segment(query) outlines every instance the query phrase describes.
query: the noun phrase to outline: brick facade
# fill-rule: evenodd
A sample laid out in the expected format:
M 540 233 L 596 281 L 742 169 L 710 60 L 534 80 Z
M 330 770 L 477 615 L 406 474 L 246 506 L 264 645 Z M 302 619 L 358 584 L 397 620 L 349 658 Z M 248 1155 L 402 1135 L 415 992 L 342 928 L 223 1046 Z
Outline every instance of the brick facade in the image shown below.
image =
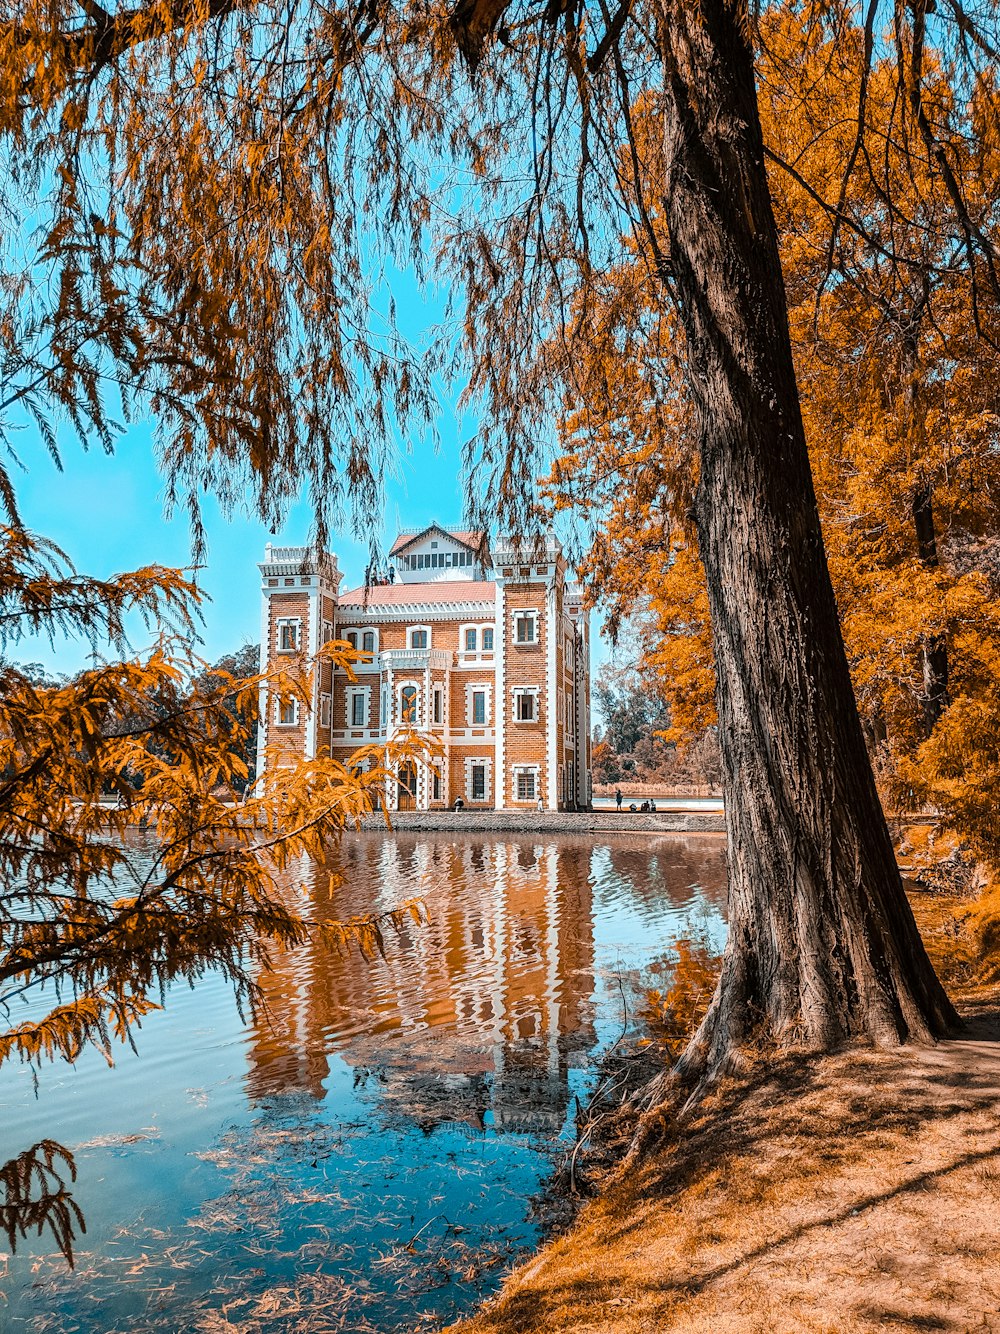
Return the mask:
M 481 534 L 449 532 L 435 526 L 416 535 L 401 535 L 391 550 L 398 579 L 340 593 L 336 558 L 305 548 L 267 548 L 262 574 L 262 661 L 274 669 L 298 653 L 313 654 L 329 635 L 372 653 L 371 661 L 355 667 L 356 681 L 322 663 L 313 676 L 311 707 L 293 718 L 275 694 L 267 700 L 267 726 L 262 728 L 258 772 L 289 757 L 328 753 L 345 762 L 359 747 L 384 742 L 410 728 L 434 737 L 443 754 L 399 776 L 385 795 L 389 809 L 436 809 L 462 802 L 469 809 L 581 809 L 590 804 L 588 619 L 579 590 L 566 584 L 566 563 L 554 539 L 528 548 L 503 538 L 490 551 Z

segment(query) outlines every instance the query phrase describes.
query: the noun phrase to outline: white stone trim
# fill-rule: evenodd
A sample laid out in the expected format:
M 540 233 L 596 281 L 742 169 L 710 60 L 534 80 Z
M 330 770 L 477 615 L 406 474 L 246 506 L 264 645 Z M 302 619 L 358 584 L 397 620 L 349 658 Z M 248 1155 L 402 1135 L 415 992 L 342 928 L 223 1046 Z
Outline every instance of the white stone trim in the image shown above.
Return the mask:
M 302 648 L 301 637 L 301 616 L 280 616 L 275 619 L 275 653 L 282 654 L 291 654 L 300 652 Z M 294 627 L 294 647 L 282 647 L 282 632 L 284 628 L 290 626 Z
M 418 728 L 422 725 L 423 706 L 421 682 L 411 679 L 403 679 L 395 682 L 394 703 L 394 722 L 396 727 L 413 729 Z M 414 715 L 412 722 L 405 723 L 403 719 L 402 694 L 406 688 L 413 688 L 416 693 Z
M 510 642 L 513 647 L 537 647 L 541 642 L 539 635 L 539 622 L 542 614 L 538 608 L 528 608 L 518 607 L 510 610 L 511 622 L 511 631 Z M 522 618 L 531 619 L 533 637 L 529 640 L 518 640 L 517 635 L 517 621 Z
M 499 580 L 496 584 L 494 612 L 495 677 L 497 698 L 501 703 L 505 700 L 506 660 L 506 648 L 505 585 Z M 497 770 L 501 780 L 497 785 L 496 804 L 497 810 L 505 807 L 505 785 L 502 779 L 505 769 L 506 735 L 506 708 L 502 707 L 497 712 L 495 723 L 495 747 Z
M 433 636 L 432 627 L 428 624 L 413 624 L 407 626 L 406 637 L 406 646 L 408 650 L 421 652 L 428 651 L 433 647 Z M 418 632 L 423 632 L 427 635 L 427 640 L 426 644 L 420 647 L 415 647 L 413 643 L 413 635 Z
M 352 731 L 361 728 L 369 728 L 371 716 L 371 686 L 347 685 L 345 692 L 345 729 Z M 363 702 L 362 710 L 363 716 L 361 722 L 354 722 L 354 702 L 355 698 L 361 698 Z
M 512 701 L 511 716 L 512 721 L 516 723 L 537 723 L 542 720 L 541 703 L 542 689 L 538 686 L 519 686 L 513 688 L 511 692 Z M 532 718 L 523 718 L 518 715 L 519 699 L 524 697 L 530 697 L 534 700 Z
M 490 727 L 493 723 L 492 683 L 484 681 L 467 682 L 465 686 L 466 704 L 466 728 Z M 481 691 L 485 696 L 485 715 L 482 722 L 474 721 L 473 702 L 473 694 Z
M 282 706 L 286 699 L 280 695 L 276 694 L 274 704 L 274 726 L 282 728 L 291 728 L 298 725 L 300 714 L 300 702 L 294 695 L 286 701 L 291 704 L 293 717 L 290 721 L 282 721 L 281 716 Z
M 522 804 L 529 802 L 533 804 L 541 797 L 539 780 L 540 776 L 540 764 L 515 764 L 511 770 L 511 799 L 513 803 Z M 519 797 L 518 792 L 518 779 L 523 775 L 533 777 L 533 797 Z
M 468 803 L 485 804 L 490 803 L 492 790 L 492 776 L 493 762 L 491 758 L 487 756 L 481 757 L 465 757 L 465 798 Z M 485 790 L 482 798 L 474 799 L 472 795 L 472 773 L 473 767 L 483 766 L 485 770 L 484 778 L 485 782 Z
M 558 745 L 558 728 L 555 705 L 557 685 L 557 636 L 559 628 L 556 623 L 556 585 L 554 580 L 548 585 L 546 604 L 546 641 L 545 646 L 546 658 L 546 749 L 547 805 L 549 810 L 557 810 L 559 806 L 559 793 L 557 767 Z
M 343 614 L 351 613 L 353 624 L 373 623 L 377 625 L 407 623 L 414 622 L 416 628 L 429 628 L 423 623 L 464 621 L 471 617 L 488 617 L 493 609 L 492 601 L 447 603 L 435 601 L 378 606 L 356 603 L 340 605 L 338 611 Z M 417 625 L 413 618 L 421 618 Z
M 305 758 L 311 759 L 316 757 L 318 746 L 317 740 L 318 726 L 320 671 L 316 659 L 320 646 L 320 626 L 321 596 L 318 578 L 313 587 L 311 583 L 308 599 L 308 651 L 311 663 L 310 708 L 305 731 Z
M 265 772 L 266 752 L 270 719 L 269 702 L 269 688 L 265 682 L 261 682 L 258 691 L 258 727 L 257 750 L 254 783 L 256 789 Z M 272 657 L 271 601 L 268 592 L 263 591 L 261 601 L 260 670 L 263 674 L 270 669 Z

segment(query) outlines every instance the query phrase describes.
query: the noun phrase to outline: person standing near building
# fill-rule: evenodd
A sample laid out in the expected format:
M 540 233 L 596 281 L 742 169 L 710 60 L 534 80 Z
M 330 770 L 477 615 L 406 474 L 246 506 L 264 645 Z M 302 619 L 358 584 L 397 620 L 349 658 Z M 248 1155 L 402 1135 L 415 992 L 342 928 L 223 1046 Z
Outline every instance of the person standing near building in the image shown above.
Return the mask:
M 620 812 L 622 807 L 623 795 L 621 789 L 617 788 L 615 792 L 615 798 L 617 810 Z

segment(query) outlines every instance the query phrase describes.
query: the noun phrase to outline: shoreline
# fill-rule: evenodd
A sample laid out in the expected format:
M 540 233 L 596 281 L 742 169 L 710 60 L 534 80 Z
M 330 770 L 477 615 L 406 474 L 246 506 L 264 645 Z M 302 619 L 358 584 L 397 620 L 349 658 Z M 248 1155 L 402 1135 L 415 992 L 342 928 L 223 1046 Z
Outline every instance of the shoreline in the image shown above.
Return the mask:
M 565 1230 L 548 1239 L 509 1273 L 499 1291 L 476 1311 L 446 1326 L 442 1334 L 761 1334 L 875 1334 L 916 1329 L 1000 1331 L 1000 1282 L 994 1258 L 1000 1238 L 1000 984 L 976 982 L 974 944 L 967 930 L 969 895 L 911 890 L 909 898 L 931 958 L 960 1009 L 964 1030 L 935 1044 L 878 1048 L 857 1040 L 818 1058 L 804 1052 L 758 1053 L 742 1073 L 720 1077 L 692 1107 L 664 1106 L 659 1122 L 648 1121 L 646 1144 L 629 1166 L 600 1164 L 595 1189 Z M 621 1144 L 627 1148 L 635 1126 L 627 1124 Z
M 711 811 L 668 811 L 652 813 L 601 811 L 584 812 L 516 811 L 467 811 L 435 810 L 390 812 L 388 826 L 382 814 L 366 817 L 357 828 L 345 831 L 345 837 L 352 833 L 443 832 L 455 835 L 478 833 L 571 834 L 615 834 L 619 833 L 672 834 L 724 834 L 726 830 L 724 813 Z

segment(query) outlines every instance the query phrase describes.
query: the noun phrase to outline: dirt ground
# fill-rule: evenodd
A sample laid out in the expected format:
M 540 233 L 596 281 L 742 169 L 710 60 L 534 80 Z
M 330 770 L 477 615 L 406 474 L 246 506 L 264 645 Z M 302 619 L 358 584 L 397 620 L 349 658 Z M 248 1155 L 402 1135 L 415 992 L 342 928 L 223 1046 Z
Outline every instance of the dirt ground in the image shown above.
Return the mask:
M 858 1047 L 819 1061 L 793 1057 L 761 1063 L 756 1076 L 723 1083 L 679 1124 L 664 1125 L 663 1139 L 640 1165 L 618 1175 L 580 1214 L 571 1229 L 511 1276 L 497 1300 L 474 1319 L 453 1327 L 453 1334 L 522 1334 L 535 1330 L 625 1334 L 824 1331 L 995 1331 L 1000 1334 L 1000 987 L 971 987 L 961 901 L 917 895 L 914 905 L 929 947 L 968 1024 L 960 1038 L 928 1048 L 908 1047 L 886 1053 Z

